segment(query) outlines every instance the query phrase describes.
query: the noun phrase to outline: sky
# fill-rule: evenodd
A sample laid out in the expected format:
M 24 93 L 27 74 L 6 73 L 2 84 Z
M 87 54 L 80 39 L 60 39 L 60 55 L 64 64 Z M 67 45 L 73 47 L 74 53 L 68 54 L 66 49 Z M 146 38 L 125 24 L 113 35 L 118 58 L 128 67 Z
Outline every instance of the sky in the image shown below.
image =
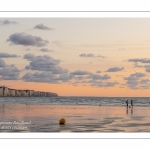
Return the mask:
M 0 18 L 0 31 L 1 35 L 0 40 L 0 85 L 4 85 L 10 88 L 21 89 L 28 89 L 38 91 L 44 91 L 57 93 L 60 96 L 92 96 L 125 97 L 149 97 L 150 77 L 150 18 Z

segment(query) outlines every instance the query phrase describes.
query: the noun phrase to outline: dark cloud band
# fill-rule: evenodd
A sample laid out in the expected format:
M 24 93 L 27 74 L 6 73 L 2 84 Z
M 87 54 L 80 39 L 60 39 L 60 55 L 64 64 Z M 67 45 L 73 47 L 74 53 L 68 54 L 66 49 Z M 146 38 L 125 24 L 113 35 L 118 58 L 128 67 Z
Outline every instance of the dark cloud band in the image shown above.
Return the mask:
M 20 57 L 15 54 L 2 53 L 0 53 L 0 58 L 13 58 Z
M 127 61 L 132 62 L 137 62 L 146 63 L 150 63 L 150 59 L 144 58 L 137 59 L 139 58 L 135 59 L 130 59 Z
M 100 55 L 96 55 L 91 53 L 87 54 L 83 53 L 79 55 L 80 57 L 91 58 L 98 57 L 102 58 L 106 58 L 107 57 Z
M 49 42 L 50 41 L 44 40 L 40 37 L 29 35 L 31 34 L 21 33 L 13 33 L 15 34 L 11 34 L 7 40 L 7 42 L 12 42 L 10 43 L 16 45 L 31 46 L 35 46 L 39 47 L 46 46 Z
M 0 24 L 3 25 L 5 25 L 16 24 L 18 23 L 14 21 L 4 20 L 5 21 L 0 21 Z
M 48 30 L 55 30 L 52 28 L 50 28 L 42 24 L 40 24 L 36 25 L 33 29 Z
M 115 67 L 111 68 L 109 68 L 109 69 L 105 71 L 107 72 L 116 72 L 124 70 L 124 67 L 121 68 Z

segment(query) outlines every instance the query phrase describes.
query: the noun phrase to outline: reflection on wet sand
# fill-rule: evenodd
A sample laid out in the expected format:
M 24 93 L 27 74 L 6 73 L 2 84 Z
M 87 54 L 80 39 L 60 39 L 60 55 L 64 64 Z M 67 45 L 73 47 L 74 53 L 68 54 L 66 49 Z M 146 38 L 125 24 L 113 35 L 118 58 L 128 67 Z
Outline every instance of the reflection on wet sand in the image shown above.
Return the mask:
M 100 106 L 102 107 L 96 106 L 74 105 L 56 105 L 26 104 L 14 104 L 8 103 L 6 104 L 0 103 L 0 122 L 3 122 L 0 126 L 0 131 L 3 132 L 139 132 L 141 131 L 146 132 L 150 131 L 149 125 L 150 119 L 150 112 L 149 107 L 132 107 L 130 108 L 122 106 Z M 17 127 L 12 129 L 7 129 L 3 127 L 11 127 L 6 124 L 2 124 L 5 122 L 13 122 L 15 121 L 22 122 L 20 121 L 28 122 L 32 122 L 29 124 L 15 124 L 10 126 Z M 60 118 L 66 118 L 66 125 L 59 125 Z M 134 108 L 134 113 L 132 112 Z
M 128 114 L 128 107 L 126 107 L 126 114 Z
M 133 105 L 131 108 L 131 116 L 133 113 Z
M 128 114 L 128 109 L 132 110 L 131 111 L 131 115 L 133 115 L 133 106 L 129 107 L 130 108 L 126 107 L 126 114 Z

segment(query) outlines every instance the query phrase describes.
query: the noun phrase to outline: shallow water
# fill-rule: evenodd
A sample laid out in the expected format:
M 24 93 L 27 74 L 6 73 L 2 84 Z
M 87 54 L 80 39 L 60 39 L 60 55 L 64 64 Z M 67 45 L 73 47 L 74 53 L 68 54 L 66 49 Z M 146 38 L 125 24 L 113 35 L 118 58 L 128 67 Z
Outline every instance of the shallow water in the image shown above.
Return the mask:
M 74 105 L 78 104 L 79 105 L 83 105 L 96 106 L 100 104 L 103 106 L 125 106 L 126 104 L 126 100 L 129 100 L 129 104 L 130 106 L 130 101 L 132 98 L 134 106 L 140 106 L 149 107 L 150 105 L 150 98 L 148 97 L 0 97 L 0 103 L 16 103 L 23 104 L 27 103 L 34 104 L 45 104 L 62 105 Z
M 127 109 L 126 106 L 102 106 L 96 105 L 98 106 L 82 105 L 70 105 L 38 104 L 28 103 L 26 104 L 10 103 L 0 103 L 0 131 L 3 132 L 150 132 L 150 107 L 136 106 Z M 59 119 L 64 118 L 66 119 L 66 125 L 59 125 Z M 21 123 L 17 125 L 15 122 Z

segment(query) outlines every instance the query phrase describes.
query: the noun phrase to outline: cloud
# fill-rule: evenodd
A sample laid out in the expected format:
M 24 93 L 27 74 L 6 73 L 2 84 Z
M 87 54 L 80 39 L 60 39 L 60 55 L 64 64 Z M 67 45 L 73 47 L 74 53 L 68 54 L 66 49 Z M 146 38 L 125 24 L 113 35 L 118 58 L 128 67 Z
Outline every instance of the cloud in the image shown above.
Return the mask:
M 106 81 L 108 82 L 105 81 L 111 79 L 111 78 L 110 76 L 106 74 L 104 75 L 94 74 L 91 72 L 83 71 L 86 73 L 81 73 L 85 75 L 83 76 L 84 75 L 79 75 L 72 78 L 77 80 L 76 81 L 76 82 L 72 84 L 78 85 L 76 84 L 83 84 L 84 82 L 84 86 L 89 85 L 87 86 L 102 87 L 111 87 L 116 85 L 117 83 L 118 85 L 118 82 L 114 82 L 108 81 L 110 82 Z M 75 75 L 77 74 L 77 70 L 76 73 L 73 74 Z
M 100 77 L 102 78 L 100 79 L 105 80 L 110 79 L 112 78 L 108 75 L 106 74 Z
M 22 77 L 22 81 L 23 80 L 27 82 L 41 82 L 52 83 L 56 83 L 55 76 L 50 72 L 36 72 L 34 73 L 27 73 Z
M 146 72 L 150 72 L 150 66 L 145 66 Z
M 148 85 L 143 85 L 139 86 L 139 89 L 144 90 L 145 89 L 149 89 L 150 88 L 150 84 L 146 84 Z
M 70 74 L 76 76 L 72 78 L 76 79 L 76 84 L 79 83 L 84 83 L 85 86 L 87 82 L 88 85 L 89 83 L 94 85 L 92 85 L 93 86 L 97 86 L 97 83 L 100 82 L 110 79 L 112 78 L 108 75 L 107 74 L 103 75 L 95 74 L 91 72 L 83 70 L 77 70 L 73 72 L 70 72 Z
M 94 57 L 107 58 L 105 56 L 99 55 L 95 55 L 91 53 L 87 54 L 83 53 L 78 56 L 83 57 L 89 58 L 87 57 L 91 58 L 90 57 L 94 58 Z
M 33 29 L 48 30 L 55 30 L 52 28 L 50 28 L 42 24 L 40 24 L 36 25 Z
M 150 59 L 146 58 L 142 58 L 138 59 L 139 58 L 135 59 L 131 59 L 127 60 L 130 62 L 134 62 L 134 67 L 139 68 L 145 68 L 146 72 L 150 72 L 150 65 L 139 65 L 138 62 L 146 64 L 144 63 L 150 63 Z
M 71 84 L 75 84 L 71 82 L 74 81 L 76 81 L 76 85 L 81 83 L 82 85 L 84 80 L 85 81 L 86 81 L 90 79 L 92 84 L 95 83 L 99 82 L 101 80 L 107 80 L 111 78 L 108 74 L 102 75 L 94 74 L 88 71 L 84 70 L 76 70 L 72 72 L 68 72 L 70 71 L 66 69 L 64 69 L 61 67 L 60 66 L 60 60 L 54 59 L 54 58 L 47 55 L 41 56 L 36 56 L 32 54 L 27 54 L 23 56 L 25 57 L 24 58 L 31 61 L 29 65 L 25 66 L 25 69 L 28 70 L 37 71 L 34 73 L 26 73 L 21 79 L 27 82 L 42 82 L 60 84 L 66 82 Z M 107 86 L 113 86 L 111 85 L 105 84 L 105 88 Z M 86 85 L 86 83 L 88 84 L 91 82 L 87 82 L 83 83 Z
M 143 87 L 147 88 L 145 87 L 149 86 L 149 80 L 148 79 L 144 79 L 142 78 L 146 76 L 146 74 L 138 72 L 134 74 L 132 74 L 128 77 L 126 77 L 123 79 L 128 81 L 126 83 L 128 87 L 135 90 L 138 89 L 142 89 L 142 87 Z
M 104 82 L 100 81 L 98 82 L 92 83 L 91 86 L 102 87 L 106 87 L 104 88 L 111 87 L 112 87 L 120 83 L 116 82 Z
M 9 65 L 6 64 L 4 60 L 0 58 L 0 80 L 18 80 L 19 79 L 19 75 L 21 71 L 13 64 Z
M 142 77 L 146 76 L 146 74 L 138 72 L 134 74 L 132 74 L 128 77 L 123 78 L 126 80 L 137 80 L 141 78 Z
M 110 76 L 106 74 L 102 76 L 98 74 L 94 74 L 92 72 L 89 76 L 89 78 L 93 79 L 94 80 L 107 80 L 112 78 Z
M 139 58 L 135 59 L 130 59 L 127 61 L 132 62 L 137 62 L 146 63 L 150 63 L 150 59 L 144 58 L 137 59 Z
M 25 54 L 24 57 L 24 59 L 31 61 L 29 65 L 25 66 L 26 71 L 27 70 L 32 70 L 37 72 L 31 73 L 26 73 L 21 79 L 27 82 L 42 82 L 60 84 L 66 82 L 72 84 L 73 84 L 72 82 L 74 79 L 77 83 L 76 84 L 81 82 L 81 83 L 86 80 L 86 81 L 90 79 L 94 81 L 90 83 L 96 82 L 102 80 L 107 80 L 111 78 L 108 74 L 102 75 L 94 74 L 88 71 L 84 70 L 76 70 L 72 72 L 68 72 L 70 71 L 66 69 L 64 69 L 61 67 L 60 66 L 60 60 L 54 59 L 54 58 L 47 55 L 40 56 L 36 56 L 33 54 Z M 87 83 L 88 85 L 88 82 Z
M 81 54 L 78 56 L 83 57 L 94 57 L 94 54 L 90 53 L 92 54 Z
M 82 70 L 77 70 L 75 71 L 70 73 L 70 74 L 75 75 L 88 75 L 90 72 Z
M 67 82 L 71 80 L 74 76 L 70 74 L 64 73 L 60 75 L 55 79 L 58 80 L 59 80 L 63 82 Z
M 4 20 L 5 21 L 0 21 L 0 24 L 3 25 L 5 25 L 16 24 L 18 23 L 14 21 Z
M 111 68 L 109 68 L 109 69 L 105 71 L 107 72 L 116 72 L 121 71 L 125 68 L 123 67 L 121 68 L 115 67 Z
M 99 70 L 95 73 L 101 73 L 101 71 Z
M 48 48 L 44 48 L 40 49 L 40 51 L 45 52 L 53 52 L 53 50 L 49 50 Z
M 22 81 L 23 80 L 27 82 L 42 82 L 54 84 L 60 84 L 64 82 L 68 82 L 69 80 L 73 78 L 74 77 L 69 74 L 65 73 L 64 73 L 58 76 L 55 75 L 51 72 L 47 71 L 43 71 L 43 72 L 27 73 L 22 77 Z
M 135 69 L 136 68 L 143 68 L 145 66 L 139 65 L 136 61 L 134 64 Z
M 13 58 L 20 57 L 14 54 L 2 53 L 0 53 L 0 58 Z
M 13 65 L 8 65 L 4 66 L 1 70 L 0 68 L 0 80 L 18 80 L 19 79 L 19 75 L 21 71 L 14 65 L 12 64 Z
M 149 73 L 150 71 L 150 65 L 139 65 L 136 61 L 133 66 L 136 68 L 145 68 L 145 71 Z
M 39 47 L 46 46 L 49 42 L 50 41 L 44 40 L 40 37 L 29 35 L 31 34 L 21 33 L 13 33 L 15 34 L 11 34 L 7 40 L 7 42 L 12 42 L 10 43 L 16 45 L 31 46 L 35 46 Z
M 80 76 L 75 76 L 74 79 L 78 81 L 83 80 L 84 80 L 84 76 L 82 75 L 78 75 Z
M 106 82 L 104 86 L 107 87 L 112 87 L 116 85 L 116 84 L 120 84 L 117 82 Z
M 105 82 L 105 80 L 107 80 L 111 78 L 110 76 L 106 74 L 104 75 L 93 74 L 93 73 L 83 70 L 77 70 L 73 72 L 70 72 L 66 69 L 66 71 L 63 70 L 65 70 L 58 66 L 58 65 L 58 63 L 56 67 L 54 64 L 55 67 L 51 69 L 50 70 L 46 68 L 47 69 L 40 69 L 46 67 L 40 67 L 42 65 L 39 65 L 39 67 L 38 71 L 37 71 L 33 73 L 27 73 L 22 77 L 22 81 L 23 80 L 27 82 L 43 82 L 53 84 L 57 84 L 66 83 L 66 82 L 73 85 L 77 85 L 85 83 L 84 84 L 84 86 L 89 85 L 97 87 L 110 87 L 114 86 L 119 83 L 118 82 L 114 82 L 108 81 L 110 82 Z M 56 70 L 53 69 L 59 68 L 61 70 L 57 70 L 58 72 L 55 73 Z M 47 68 L 51 68 L 51 63 L 49 67 Z M 32 69 L 35 70 L 35 69 L 36 68 Z M 34 61 L 36 60 L 35 58 Z M 45 71 L 40 71 L 43 70 Z M 74 81 L 76 82 L 73 82 Z
M 94 57 L 106 58 L 107 57 L 100 55 L 98 55 Z
M 68 73 L 69 72 L 68 69 L 64 69 L 58 66 L 54 66 L 56 67 L 52 67 L 54 68 L 51 70 L 53 74 L 59 74 Z
M 6 65 L 5 61 L 4 60 L 0 58 L 0 67 L 5 67 Z
M 27 82 L 42 82 L 56 84 L 66 83 L 66 82 L 73 85 L 82 84 L 84 83 L 85 86 L 91 84 L 101 87 L 111 87 L 116 85 L 117 84 L 119 83 L 115 82 L 110 82 L 112 81 L 107 82 L 105 81 L 111 79 L 111 77 L 109 75 L 105 74 L 103 75 L 95 74 L 91 72 L 84 70 L 77 70 L 70 72 L 66 69 L 63 69 L 60 65 L 60 60 L 59 60 L 47 55 L 40 56 L 36 56 L 32 54 L 28 54 L 24 55 L 24 58 L 30 61 L 29 65 L 25 66 L 25 69 L 28 70 L 37 71 L 33 73 L 26 73 L 21 79 Z M 75 81 L 77 83 L 72 83 Z M 101 82 L 101 86 L 100 84 Z
M 57 74 L 68 73 L 68 70 L 67 69 L 63 69 L 59 66 L 60 62 L 60 60 L 56 59 L 54 59 L 54 58 L 47 55 L 41 56 L 36 56 L 32 54 L 27 54 L 23 57 L 26 59 L 31 61 L 29 65 L 24 67 L 26 68 L 25 69 L 35 70 L 40 71 L 50 71 L 54 74 Z
M 36 56 L 33 54 L 25 54 L 23 58 L 28 60 L 29 61 L 35 60 L 34 59 Z
M 145 84 L 149 82 L 150 80 L 148 79 L 143 79 L 139 82 L 142 84 Z
M 32 70 L 47 71 L 51 71 L 51 67 L 58 65 L 60 62 L 60 60 L 57 60 L 52 57 L 48 56 L 49 55 L 46 55 L 42 56 L 35 56 L 33 60 L 32 61 L 28 67 L 27 65 L 28 68 Z

